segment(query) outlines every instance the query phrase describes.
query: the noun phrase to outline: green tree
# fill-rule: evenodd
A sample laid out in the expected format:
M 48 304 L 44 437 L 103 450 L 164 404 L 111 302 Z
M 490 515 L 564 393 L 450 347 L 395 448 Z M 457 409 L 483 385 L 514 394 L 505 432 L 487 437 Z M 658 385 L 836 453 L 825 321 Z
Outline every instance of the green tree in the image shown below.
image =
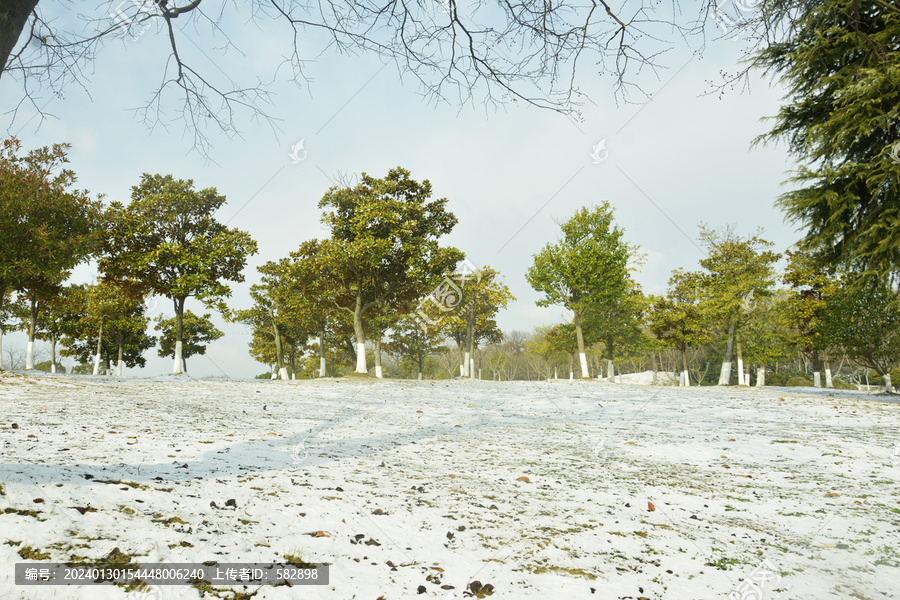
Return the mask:
M 475 348 L 483 343 L 502 343 L 503 336 L 496 322 L 496 316 L 501 308 L 506 308 L 509 302 L 515 300 L 507 285 L 501 281 L 499 272 L 488 266 L 478 269 L 464 260 L 454 277 L 459 283 L 461 294 L 460 304 L 455 310 L 447 312 L 442 323 L 443 329 L 456 344 L 460 351 L 461 376 L 475 377 L 471 367 Z
M 114 201 L 109 208 L 108 250 L 100 263 L 102 271 L 137 281 L 155 293 L 170 298 L 173 302 L 175 317 L 174 374 L 182 373 L 185 301 L 194 296 L 208 307 L 227 312 L 223 301 L 232 293 L 226 282 L 240 282 L 244 280 L 243 269 L 249 256 L 257 253 L 257 244 L 245 231 L 227 228 L 212 216 L 227 200 L 212 187 L 196 191 L 192 180 L 177 180 L 170 176 L 144 174 L 139 185 L 132 188 L 132 202 L 126 206 Z
M 391 332 L 389 339 L 385 345 L 386 350 L 409 361 L 416 369 L 420 380 L 426 364 L 426 359 L 432 354 L 449 351 L 442 344 L 444 337 L 438 330 L 422 328 L 417 320 L 407 316 L 399 321 Z
M 790 293 L 785 306 L 787 325 L 792 328 L 795 334 L 795 344 L 798 350 L 808 356 L 813 364 L 814 378 L 814 386 L 821 387 L 820 374 L 824 363 L 827 387 L 833 387 L 830 369 L 827 359 L 828 343 L 820 328 L 820 323 L 828 298 L 838 290 L 837 278 L 810 253 L 801 249 L 787 252 L 788 263 L 782 277 L 783 282 L 789 286 Z
M 27 286 L 36 294 L 43 288 L 42 295 L 46 295 L 46 286 L 64 279 L 62 274 L 84 260 L 94 251 L 101 212 L 99 202 L 88 198 L 87 193 L 71 189 L 75 181 L 75 173 L 62 167 L 67 161 L 68 144 L 58 144 L 21 153 L 21 144 L 15 137 L 3 141 L 0 150 L 0 255 L 0 320 L 5 313 L 4 306 L 10 292 L 22 290 Z M 6 328 L 0 321 L 0 331 Z M 4 366 L 0 355 L 0 370 Z
M 583 378 L 589 378 L 582 324 L 584 313 L 590 306 L 611 305 L 627 293 L 628 270 L 627 263 L 633 249 L 622 240 L 623 231 L 613 224 L 613 210 L 606 201 L 600 206 L 579 209 L 570 219 L 561 225 L 564 238 L 555 244 L 547 244 L 534 258 L 534 262 L 525 276 L 535 290 L 544 294 L 543 298 L 537 302 L 537 306 L 561 305 L 574 313 L 573 322 Z
M 681 361 L 681 373 L 679 377 L 679 386 L 690 386 L 690 379 L 687 352 L 689 348 L 702 346 L 710 340 L 704 322 L 699 299 L 699 288 L 702 276 L 698 273 L 687 272 L 677 268 L 669 279 L 666 297 L 653 297 L 648 315 L 648 324 L 651 331 L 657 338 L 678 351 Z
M 900 10 L 895 3 L 877 1 L 823 0 L 792 9 L 791 26 L 784 29 L 784 35 L 758 53 L 753 64 L 777 75 L 787 88 L 786 101 L 774 118 L 775 126 L 755 143 L 784 140 L 800 164 L 789 179 L 794 188 L 781 196 L 778 202 L 790 220 L 807 228 L 803 242 L 820 260 L 820 265 L 840 265 L 861 275 L 859 281 L 873 279 L 878 282 L 900 270 L 900 230 L 895 225 L 900 219 L 900 163 L 897 159 L 900 139 L 900 55 L 895 48 L 900 31 Z
M 146 333 L 149 320 L 144 314 L 145 308 L 138 295 L 134 293 L 135 288 L 119 282 L 109 280 L 84 287 L 74 285 L 67 294 L 65 310 L 62 314 L 61 330 L 65 333 L 60 342 L 66 347 L 60 352 L 64 356 L 75 356 L 80 363 L 87 365 L 93 357 L 93 375 L 99 375 L 101 363 L 109 370 L 114 361 L 117 365 L 117 373 L 121 377 L 124 367 L 143 367 L 146 363 L 143 353 L 155 345 L 156 339 Z
M 820 323 L 821 332 L 829 342 L 842 348 L 845 353 L 860 365 L 874 370 L 884 378 L 886 392 L 891 392 L 891 367 L 900 363 L 900 312 L 897 295 L 886 283 L 863 288 L 852 286 L 843 286 L 827 299 Z
M 318 276 L 325 288 L 322 295 L 330 300 L 335 307 L 351 317 L 356 341 L 356 373 L 367 373 L 365 346 L 366 314 L 376 306 L 403 315 L 412 311 L 416 300 L 436 285 L 444 274 L 452 271 L 463 255 L 457 248 L 439 246 L 439 237 L 450 233 L 457 222 L 456 217 L 446 209 L 447 198 L 432 200 L 430 181 L 416 182 L 404 168 L 394 168 L 382 179 L 375 179 L 363 173 L 359 184 L 352 188 L 331 188 L 318 205 L 324 210 L 322 220 L 331 230 L 331 237 L 318 243 L 321 270 Z
M 210 312 L 198 317 L 189 310 L 184 313 L 182 320 L 182 344 L 180 356 L 182 364 L 183 372 L 187 373 L 186 362 L 187 358 L 196 355 L 205 355 L 208 344 L 223 337 L 224 333 L 216 328 L 212 322 Z M 176 334 L 178 327 L 177 318 L 165 318 L 160 314 L 155 321 L 155 331 L 160 331 L 158 356 L 163 357 L 176 357 L 177 338 Z
M 626 276 L 626 291 L 618 298 L 606 298 L 594 304 L 589 305 L 583 316 L 583 325 L 586 338 L 603 344 L 607 360 L 607 377 L 610 382 L 614 382 L 614 359 L 617 349 L 626 350 L 637 350 L 647 341 L 643 339 L 642 323 L 647 304 L 639 285 Z
M 703 301 L 704 312 L 715 329 L 726 333 L 726 345 L 718 385 L 729 385 L 731 377 L 733 352 L 736 344 L 738 356 L 738 385 L 746 385 L 743 370 L 741 331 L 754 297 L 767 297 L 775 283 L 774 264 L 780 259 L 780 255 L 766 249 L 774 245 L 756 234 L 745 238 L 738 236 L 730 226 L 718 231 L 701 224 L 699 238 L 708 251 L 708 256 L 699 262 L 705 271 L 701 280 L 700 291 L 704 294 Z

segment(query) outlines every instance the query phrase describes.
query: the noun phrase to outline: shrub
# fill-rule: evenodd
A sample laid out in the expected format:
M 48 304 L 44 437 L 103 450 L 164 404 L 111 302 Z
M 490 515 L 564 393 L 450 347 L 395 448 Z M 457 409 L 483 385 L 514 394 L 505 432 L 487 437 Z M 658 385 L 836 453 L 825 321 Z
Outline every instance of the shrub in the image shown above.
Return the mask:
M 50 372 L 50 361 L 48 360 L 34 365 L 34 369 L 46 372 Z M 58 363 L 56 365 L 56 373 L 66 373 L 65 367 Z

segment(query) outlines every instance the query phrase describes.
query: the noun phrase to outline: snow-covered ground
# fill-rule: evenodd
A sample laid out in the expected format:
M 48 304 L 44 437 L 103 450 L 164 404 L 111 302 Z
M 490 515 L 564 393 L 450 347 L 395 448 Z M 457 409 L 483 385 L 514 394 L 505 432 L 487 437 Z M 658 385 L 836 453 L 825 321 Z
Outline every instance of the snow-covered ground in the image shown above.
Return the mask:
M 144 593 L 113 586 L 31 587 L 14 585 L 13 566 L 26 546 L 58 563 L 74 557 L 100 558 L 117 548 L 137 562 L 281 562 L 286 553 L 331 566 L 328 586 L 233 588 L 258 598 L 377 599 L 470 597 L 470 582 L 493 586 L 493 598 L 847 599 L 900 598 L 900 406 L 869 397 L 834 398 L 779 389 L 651 387 L 590 382 L 371 381 L 367 380 L 269 381 L 125 380 L 16 376 L 0 380 L 0 598 L 185 599 L 202 597 L 196 586 L 162 586 Z M 763 583 L 762 597 L 749 590 L 751 574 L 764 560 L 779 573 Z

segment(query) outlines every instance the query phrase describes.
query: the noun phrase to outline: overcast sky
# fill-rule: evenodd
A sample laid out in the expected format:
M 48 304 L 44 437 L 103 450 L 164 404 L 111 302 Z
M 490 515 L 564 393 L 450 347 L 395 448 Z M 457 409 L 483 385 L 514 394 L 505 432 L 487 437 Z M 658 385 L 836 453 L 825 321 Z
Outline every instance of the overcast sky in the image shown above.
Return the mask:
M 773 204 L 792 164 L 782 145 L 750 149 L 751 140 L 767 130 L 763 118 L 777 113 L 781 92 L 757 74 L 749 90 L 707 95 L 723 70 L 734 71 L 741 56 L 742 42 L 711 41 L 701 56 L 685 45 L 664 56 L 658 77 L 648 71 L 634 78 L 653 98 L 642 104 L 617 103 L 608 78 L 596 77 L 587 61 L 579 75 L 579 86 L 594 101 L 583 106 L 583 122 L 516 102 L 499 110 L 426 101 L 414 80 L 374 56 L 348 56 L 310 47 L 307 75 L 311 81 L 298 90 L 285 69 L 277 74 L 271 104 L 262 106 L 279 120 L 273 127 L 239 114 L 240 137 L 230 138 L 210 130 L 213 163 L 191 150 L 192 138 L 177 121 L 150 131 L 130 110 L 147 102 L 162 74 L 165 38 L 152 27 L 136 38 L 107 46 L 94 65 L 87 92 L 72 85 L 63 99 L 46 95 L 39 101 L 52 116 L 42 122 L 24 107 L 13 123 L 8 112 L 21 100 L 20 84 L 5 75 L 0 87 L 4 126 L 29 148 L 59 142 L 71 142 L 70 166 L 77 174 L 79 187 L 125 202 L 144 171 L 193 179 L 198 188 L 214 186 L 229 199 L 217 216 L 225 223 L 247 230 L 259 243 L 259 254 L 251 258 L 244 283 L 233 286 L 232 307 L 249 307 L 248 285 L 259 280 L 255 266 L 287 255 L 306 239 L 327 235 L 319 221 L 318 202 L 340 174 L 384 176 L 391 167 L 403 166 L 418 180 L 429 179 L 436 197 L 446 197 L 460 222 L 444 243 L 461 248 L 474 264 L 499 269 L 517 300 L 497 319 L 503 330 L 526 330 L 564 320 L 562 307 L 536 308 L 539 297 L 524 280 L 534 254 L 558 237 L 558 224 L 580 207 L 608 200 L 629 242 L 639 245 L 648 258 L 636 277 L 646 293 L 663 293 L 673 268 L 698 269 L 698 223 L 719 227 L 731 223 L 742 236 L 762 227 L 778 252 L 790 247 L 800 236 Z M 288 50 L 289 38 L 274 30 L 263 33 L 249 25 L 232 40 L 245 53 L 222 56 L 211 41 L 198 35 L 196 46 L 183 44 L 194 62 L 216 78 L 228 77 L 243 85 L 271 75 L 273 60 Z M 187 366 L 193 376 L 219 375 L 245 379 L 267 369 L 247 354 L 248 332 L 241 326 L 218 322 L 227 335 L 209 347 L 208 357 L 191 357 Z M 152 350 L 141 376 L 171 372 L 171 361 L 158 358 Z M 291 148 L 302 140 L 306 158 L 295 164 L 290 156 Z M 93 267 L 81 266 L 73 279 L 89 282 Z M 152 313 L 174 314 L 168 301 L 161 298 Z M 171 119 L 180 107 L 174 95 L 165 106 Z M 3 343 L 24 346 L 22 336 L 7 336 Z M 189 299 L 187 308 L 198 313 L 202 305 Z

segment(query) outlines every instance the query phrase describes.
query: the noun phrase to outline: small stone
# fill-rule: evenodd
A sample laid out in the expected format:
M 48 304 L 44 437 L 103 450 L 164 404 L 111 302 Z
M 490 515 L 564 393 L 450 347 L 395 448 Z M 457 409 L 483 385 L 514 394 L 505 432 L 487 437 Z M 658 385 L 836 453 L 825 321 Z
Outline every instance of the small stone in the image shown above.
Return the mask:
M 210 504 L 210 508 L 218 508 L 215 502 L 213 501 L 211 501 Z
M 457 531 L 462 532 L 466 530 L 466 526 L 462 525 L 460 525 L 457 529 Z
M 424 585 L 420 585 L 419 587 L 418 585 L 417 592 L 418 594 L 422 594 L 426 593 L 427 590 L 425 586 Z
M 495 504 L 491 504 L 493 505 L 490 505 L 489 510 L 499 510 L 497 506 Z
M 338 486 L 338 487 L 335 488 L 335 491 L 342 492 L 344 491 L 343 488 Z
M 446 536 L 448 540 L 452 540 L 454 537 L 454 533 L 452 532 L 448 532 L 447 531 Z
M 225 506 L 228 507 L 232 507 L 236 508 L 236 500 L 234 499 L 228 499 L 226 502 Z
M 380 509 L 375 509 L 373 512 L 374 515 L 381 515 L 385 514 L 383 510 L 379 508 Z
M 36 498 L 32 501 L 35 503 L 39 503 L 37 504 L 43 503 L 45 502 L 43 498 Z
M 19 425 L 16 423 L 12 423 L 12 429 L 19 429 Z

